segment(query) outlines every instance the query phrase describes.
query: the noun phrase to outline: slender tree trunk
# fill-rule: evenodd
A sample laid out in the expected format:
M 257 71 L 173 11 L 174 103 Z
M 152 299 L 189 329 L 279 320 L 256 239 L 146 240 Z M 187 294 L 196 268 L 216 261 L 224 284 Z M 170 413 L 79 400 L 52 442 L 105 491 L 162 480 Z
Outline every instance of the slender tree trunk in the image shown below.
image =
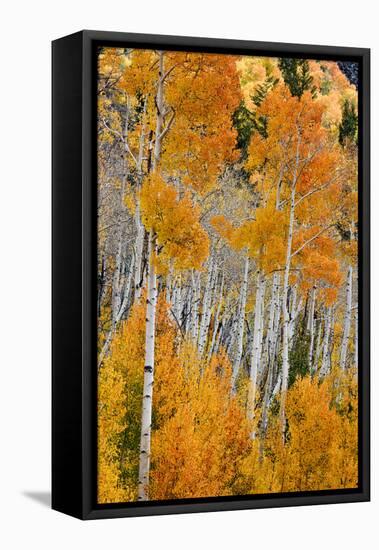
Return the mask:
M 286 425 L 286 415 L 285 410 L 288 386 L 289 366 L 289 328 L 290 318 L 288 308 L 289 278 L 291 264 L 292 250 L 292 245 L 295 216 L 295 208 L 296 186 L 299 161 L 299 156 L 300 136 L 298 136 L 296 156 L 294 172 L 291 191 L 290 206 L 290 213 L 288 233 L 285 270 L 284 275 L 282 309 L 283 307 L 283 355 L 282 378 L 281 396 L 280 405 L 280 419 L 282 432 L 284 441 Z
M 257 384 L 259 364 L 260 364 L 262 345 L 262 331 L 263 301 L 265 282 L 264 278 L 261 272 L 258 271 L 257 278 L 256 299 L 255 306 L 254 323 L 253 338 L 251 354 L 251 358 L 250 377 L 248 393 L 248 403 L 247 416 L 250 421 L 254 420 L 255 412 L 254 414 L 255 407 Z
M 332 308 L 328 306 L 327 310 L 325 322 L 325 327 L 323 343 L 322 356 L 322 362 L 319 374 L 320 377 L 327 375 L 330 369 L 330 336 L 332 320 Z
M 179 273 L 175 286 L 175 303 L 174 310 L 177 321 L 181 327 L 182 315 L 182 294 L 181 277 Z
M 230 296 L 226 297 L 225 305 L 221 320 L 220 328 L 216 338 L 216 341 L 214 347 L 213 353 L 217 354 L 220 348 L 220 346 L 223 341 L 225 328 L 227 321 L 228 310 L 230 302 Z
M 358 305 L 357 303 L 355 310 L 355 326 L 354 347 L 354 360 L 355 368 L 358 369 L 358 364 L 359 344 L 359 336 L 358 338 L 359 332 L 359 320 L 358 309 Z
M 152 164 L 153 172 L 157 169 L 160 159 L 161 151 L 161 144 L 164 119 L 164 54 L 163 50 L 158 52 L 159 60 L 159 75 L 157 88 L 156 101 L 156 108 L 157 112 L 155 134 L 155 144 Z
M 172 271 L 172 266 L 170 265 L 169 271 L 166 280 L 166 282 L 165 299 L 167 303 L 167 304 L 171 304 L 171 299 L 172 281 L 173 275 Z
M 235 393 L 236 389 L 236 382 L 239 372 L 243 349 L 244 330 L 245 322 L 245 314 L 247 294 L 248 277 L 249 265 L 249 259 L 246 255 L 244 270 L 243 281 L 241 287 L 240 294 L 239 315 L 237 325 L 237 347 L 235 357 L 233 364 L 231 384 L 232 393 Z
M 142 178 L 143 174 L 142 170 L 144 154 L 146 131 L 146 121 L 147 99 L 145 97 L 142 115 L 142 123 L 139 141 L 139 149 L 137 163 L 137 194 L 135 216 L 134 215 L 136 230 L 135 255 L 136 255 L 134 280 L 135 290 L 135 300 L 140 301 L 143 283 L 142 263 L 143 257 L 143 249 L 145 234 L 145 230 L 141 219 L 140 204 L 139 198 L 138 196 L 142 182 Z
M 203 354 L 206 342 L 208 319 L 210 315 L 210 305 L 212 289 L 213 279 L 214 261 L 212 256 L 209 262 L 207 280 L 203 299 L 201 320 L 200 327 L 198 346 L 199 355 Z
M 317 336 L 315 354 L 313 363 L 312 374 L 316 373 L 318 369 L 319 365 L 319 362 L 321 354 L 321 347 L 322 325 L 322 321 L 320 317 L 317 322 Z M 318 315 L 320 316 L 320 312 Z
M 267 366 L 268 372 L 265 387 L 262 408 L 262 416 L 261 439 L 263 439 L 267 430 L 269 402 L 273 384 L 275 354 L 277 334 L 277 327 L 280 316 L 280 298 L 279 285 L 280 277 L 278 273 L 274 273 L 273 278 L 270 307 L 268 331 L 267 332 L 267 344 L 266 348 Z M 263 448 L 261 448 L 261 455 L 262 457 Z
M 150 458 L 151 430 L 153 389 L 154 377 L 155 326 L 157 293 L 157 283 L 153 257 L 155 250 L 154 237 L 149 233 L 148 268 L 148 280 L 147 299 L 146 322 L 145 345 L 145 355 L 144 378 L 142 405 L 139 470 L 138 487 L 138 500 L 148 500 Z
M 100 273 L 98 279 L 99 279 L 98 288 L 98 294 L 97 313 L 99 319 L 101 315 L 102 302 L 104 294 L 105 284 L 106 261 L 106 256 L 105 252 L 102 256 Z
M 307 328 L 309 335 L 310 339 L 308 357 L 308 362 L 310 374 L 313 369 L 313 361 L 314 339 L 314 316 L 315 306 L 316 292 L 316 288 L 314 285 L 311 290 L 310 302 L 308 320 L 307 324 Z
M 129 271 L 125 285 L 124 294 L 114 325 L 108 334 L 104 344 L 98 357 L 98 367 L 99 369 L 103 361 L 109 350 L 111 342 L 118 324 L 120 322 L 126 311 L 128 306 L 131 288 L 132 277 L 134 268 L 134 256 L 132 256 Z
M 154 263 L 153 259 L 156 249 L 155 237 L 150 231 L 148 241 L 148 281 L 146 313 L 145 356 L 144 378 L 141 427 L 138 492 L 138 500 L 148 500 L 149 496 L 149 480 L 151 433 L 154 368 L 155 329 L 157 296 L 157 283 Z M 154 154 L 152 164 L 152 170 L 157 171 L 160 159 L 162 134 L 164 119 L 163 113 L 164 107 L 164 52 L 159 51 L 159 73 L 157 85 L 156 104 L 156 121 Z
M 222 275 L 220 290 L 219 293 L 218 303 L 215 315 L 212 339 L 209 351 L 209 357 L 211 357 L 215 349 L 216 337 L 218 333 L 219 325 L 219 319 L 222 303 L 223 296 L 224 280 L 224 272 Z
M 144 227 L 141 220 L 140 211 L 140 207 L 139 200 L 136 201 L 135 220 L 136 230 L 135 253 L 136 260 L 135 263 L 134 283 L 135 291 L 135 298 L 138 302 L 141 297 L 143 283 L 142 276 L 142 264 L 143 248 L 145 232 Z
M 118 239 L 116 256 L 115 261 L 115 268 L 113 272 L 112 283 L 112 316 L 111 331 L 114 331 L 116 324 L 116 320 L 120 309 L 121 301 L 121 278 L 122 260 L 123 242 L 122 235 L 120 234 Z
M 270 355 L 272 351 L 272 347 L 274 338 L 274 331 L 275 315 L 277 299 L 278 291 L 279 287 L 278 283 L 279 277 L 278 273 L 274 272 L 272 280 L 272 284 L 271 297 L 269 311 L 269 316 L 265 346 L 265 356 L 264 361 L 266 365 L 269 365 L 270 359 Z
M 344 327 L 342 341 L 341 345 L 340 362 L 340 367 L 343 372 L 346 368 L 347 353 L 348 345 L 350 334 L 351 327 L 352 307 L 352 293 L 353 271 L 352 266 L 349 266 L 348 271 L 346 287 L 346 305 L 344 323 Z
M 194 301 L 193 299 L 191 318 L 192 318 L 191 327 L 191 336 L 193 341 L 196 342 L 198 341 L 199 323 L 199 312 L 200 292 L 201 288 L 200 287 L 200 273 L 197 273 L 197 277 L 192 271 L 192 283 L 194 295 Z
M 259 333 L 259 356 L 257 366 L 257 385 L 259 386 L 263 377 L 265 364 L 264 363 L 263 352 L 264 348 L 263 343 L 264 329 L 265 315 L 264 308 L 265 300 L 266 280 L 262 273 L 261 292 L 261 296 L 260 300 L 261 308 L 260 322 Z
M 291 289 L 291 306 L 290 311 L 289 334 L 289 350 L 290 352 L 293 346 L 295 329 L 296 324 L 297 312 L 297 285 L 295 284 Z

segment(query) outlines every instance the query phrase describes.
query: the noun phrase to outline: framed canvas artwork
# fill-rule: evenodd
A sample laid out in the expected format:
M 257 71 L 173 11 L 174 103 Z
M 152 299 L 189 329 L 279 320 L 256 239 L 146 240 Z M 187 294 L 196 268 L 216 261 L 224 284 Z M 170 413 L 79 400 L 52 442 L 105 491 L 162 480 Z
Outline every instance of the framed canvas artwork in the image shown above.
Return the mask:
M 53 41 L 53 508 L 83 519 L 358 501 L 369 500 L 369 50 L 362 49 L 84 31 Z

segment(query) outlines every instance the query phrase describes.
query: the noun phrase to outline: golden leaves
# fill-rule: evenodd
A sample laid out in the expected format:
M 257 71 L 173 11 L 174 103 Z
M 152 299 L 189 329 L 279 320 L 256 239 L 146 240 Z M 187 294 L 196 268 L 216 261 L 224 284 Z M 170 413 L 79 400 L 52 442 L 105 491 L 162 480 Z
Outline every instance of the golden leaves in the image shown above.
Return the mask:
M 185 192 L 183 197 L 179 199 L 179 194 L 173 186 L 166 183 L 159 174 L 155 173 L 149 176 L 143 184 L 140 196 L 142 216 L 145 227 L 157 236 L 158 246 L 162 247 L 156 258 L 157 269 L 161 272 L 165 272 L 171 259 L 175 269 L 180 270 L 194 268 L 199 269 L 208 256 L 209 248 L 209 241 L 207 233 L 200 224 L 200 208 L 192 202 L 189 193 Z
M 258 266 L 268 273 L 283 266 L 285 251 L 285 241 L 286 221 L 284 212 L 277 210 L 273 202 L 271 202 L 265 207 L 258 208 L 255 213 L 255 219 L 246 221 L 239 226 L 235 227 L 223 216 L 214 216 L 211 221 L 211 224 L 218 233 L 229 242 L 232 247 L 237 250 L 245 250 L 249 257 L 255 259 Z

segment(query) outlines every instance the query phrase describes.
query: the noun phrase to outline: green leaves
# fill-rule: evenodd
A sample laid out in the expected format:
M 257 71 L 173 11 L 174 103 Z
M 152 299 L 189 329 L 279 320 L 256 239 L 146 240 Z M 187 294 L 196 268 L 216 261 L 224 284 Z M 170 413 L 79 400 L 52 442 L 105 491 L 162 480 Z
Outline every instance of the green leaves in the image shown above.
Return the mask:
M 351 100 L 347 99 L 344 102 L 342 110 L 342 120 L 339 126 L 339 142 L 341 146 L 346 146 L 349 142 L 352 143 L 357 144 L 358 134 L 358 116 L 356 108 L 354 103 Z
M 301 97 L 305 91 L 309 90 L 311 92 L 313 99 L 316 95 L 316 88 L 313 83 L 313 78 L 310 73 L 308 61 L 304 59 L 284 58 L 279 59 L 279 65 L 284 81 L 290 90 L 292 96 Z

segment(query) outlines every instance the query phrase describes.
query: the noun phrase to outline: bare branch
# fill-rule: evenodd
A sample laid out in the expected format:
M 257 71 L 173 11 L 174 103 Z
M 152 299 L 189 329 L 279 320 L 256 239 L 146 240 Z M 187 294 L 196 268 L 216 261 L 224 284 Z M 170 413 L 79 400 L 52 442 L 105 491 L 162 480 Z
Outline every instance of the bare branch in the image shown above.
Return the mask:
M 171 127 L 175 117 L 175 110 L 172 108 L 171 107 L 172 114 L 170 118 L 170 119 L 160 135 L 160 139 L 163 140 L 163 139 Z

